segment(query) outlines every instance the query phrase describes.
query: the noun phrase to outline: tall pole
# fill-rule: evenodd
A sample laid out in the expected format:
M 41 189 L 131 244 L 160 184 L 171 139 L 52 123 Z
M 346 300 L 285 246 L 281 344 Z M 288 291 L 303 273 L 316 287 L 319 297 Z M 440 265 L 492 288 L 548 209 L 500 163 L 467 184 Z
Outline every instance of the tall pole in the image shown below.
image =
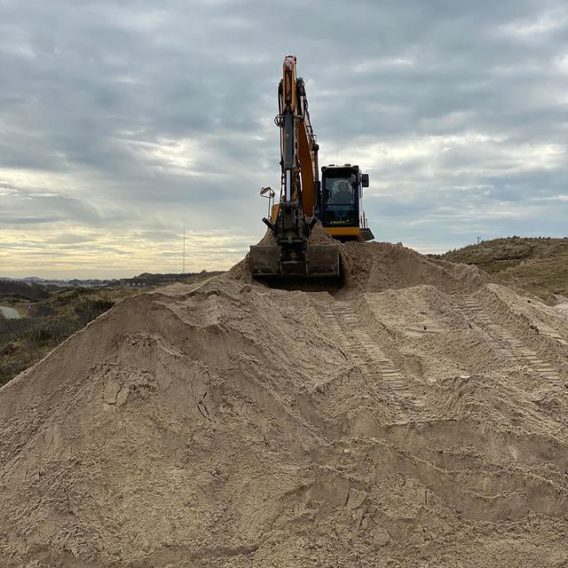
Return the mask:
M 184 227 L 183 240 L 183 264 L 182 273 L 185 274 L 185 255 L 186 237 L 186 231 Z

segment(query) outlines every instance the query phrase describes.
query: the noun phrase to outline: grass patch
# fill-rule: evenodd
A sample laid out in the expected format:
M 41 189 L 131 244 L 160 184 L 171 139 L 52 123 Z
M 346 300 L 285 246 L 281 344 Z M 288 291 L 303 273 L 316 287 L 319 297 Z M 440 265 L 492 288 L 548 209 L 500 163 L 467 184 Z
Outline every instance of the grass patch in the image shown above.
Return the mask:
M 495 282 L 520 288 L 550 302 L 554 301 L 554 295 L 568 296 L 568 238 L 524 238 L 515 236 L 510 238 L 495 239 L 448 252 L 442 255 L 430 255 L 449 261 L 476 265 L 490 274 Z

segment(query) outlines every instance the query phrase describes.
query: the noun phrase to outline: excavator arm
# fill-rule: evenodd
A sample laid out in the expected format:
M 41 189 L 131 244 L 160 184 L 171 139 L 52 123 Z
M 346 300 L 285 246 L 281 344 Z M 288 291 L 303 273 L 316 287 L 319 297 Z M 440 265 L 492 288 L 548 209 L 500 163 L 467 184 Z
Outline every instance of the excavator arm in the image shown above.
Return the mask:
M 283 62 L 283 77 L 279 86 L 279 113 L 275 120 L 280 129 L 282 175 L 281 192 L 281 201 L 300 201 L 305 215 L 309 218 L 313 217 L 319 185 L 318 153 L 319 147 L 316 141 L 310 119 L 304 81 L 296 76 L 296 58 L 288 55 Z

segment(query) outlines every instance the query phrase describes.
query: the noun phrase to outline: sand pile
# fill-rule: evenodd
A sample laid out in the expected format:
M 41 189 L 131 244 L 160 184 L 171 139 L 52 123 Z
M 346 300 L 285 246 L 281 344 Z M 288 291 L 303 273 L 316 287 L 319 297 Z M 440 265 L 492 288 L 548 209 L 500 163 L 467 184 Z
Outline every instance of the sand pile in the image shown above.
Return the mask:
M 239 270 L 196 286 L 177 285 L 124 300 L 0 391 L 0 555 L 2 566 L 263 567 L 558 567 L 567 565 L 568 491 L 568 320 L 555 309 L 503 287 L 485 283 L 484 275 L 470 268 L 429 260 L 399 245 L 379 243 L 342 246 L 347 288 L 338 293 L 275 290 L 241 280 Z
M 370 242 L 366 243 L 348 242 L 342 245 L 328 235 L 319 222 L 310 233 L 309 244 L 339 246 L 344 282 L 344 291 L 378 292 L 392 288 L 398 289 L 423 284 L 433 285 L 444 291 L 473 291 L 489 281 L 487 275 L 474 266 L 453 263 L 429 258 L 399 244 L 383 242 Z M 252 282 L 248 255 L 228 272 L 231 277 L 248 282 Z M 258 245 L 276 245 L 272 232 L 268 229 Z

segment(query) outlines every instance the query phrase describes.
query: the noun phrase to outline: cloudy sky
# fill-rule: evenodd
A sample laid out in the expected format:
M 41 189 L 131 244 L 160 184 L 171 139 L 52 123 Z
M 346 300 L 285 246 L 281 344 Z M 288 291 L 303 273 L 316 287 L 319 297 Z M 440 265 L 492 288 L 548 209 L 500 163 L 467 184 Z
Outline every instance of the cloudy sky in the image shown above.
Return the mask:
M 225 268 L 237 261 L 262 234 L 266 202 L 257 194 L 261 185 L 279 186 L 278 132 L 272 121 L 277 111 L 276 91 L 283 57 L 291 52 L 298 57 L 299 72 L 306 82 L 312 120 L 321 148 L 321 163 L 347 162 L 359 164 L 372 177 L 364 206 L 377 240 L 400 241 L 423 252 L 439 252 L 483 239 L 512 235 L 566 236 L 568 223 L 568 4 L 563 0 L 428 0 L 314 0 L 310 1 L 196 0 L 0 0 L 0 276 L 115 277 L 150 271 L 182 271 L 182 234 L 187 229 L 187 270 Z

